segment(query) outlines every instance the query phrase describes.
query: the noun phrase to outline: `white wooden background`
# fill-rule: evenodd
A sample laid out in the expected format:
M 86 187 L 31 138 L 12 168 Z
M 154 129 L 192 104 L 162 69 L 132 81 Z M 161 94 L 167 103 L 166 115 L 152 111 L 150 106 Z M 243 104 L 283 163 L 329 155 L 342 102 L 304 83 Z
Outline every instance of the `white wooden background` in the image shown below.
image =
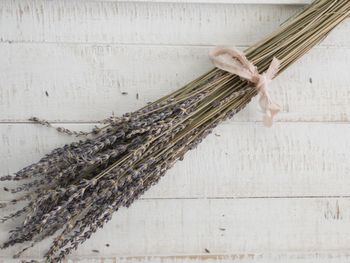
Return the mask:
M 163 180 L 129 209 L 123 209 L 114 216 L 113 220 L 71 255 L 69 262 L 105 263 L 210 262 L 266 263 L 271 262 L 302 263 L 338 263 L 350 261 L 350 24 L 349 20 L 337 28 L 325 41 L 274 81 L 271 87 L 272 94 L 284 108 L 272 130 L 264 128 L 260 121 L 261 117 L 253 102 L 232 120 L 223 124 L 194 151 L 189 153 Z M 11 173 L 35 161 L 55 147 L 71 141 L 70 137 L 58 134 L 53 130 L 27 123 L 27 119 L 34 115 L 73 129 L 89 129 L 95 122 L 108 116 L 134 110 L 176 89 L 212 67 L 207 56 L 208 50 L 217 44 L 247 47 L 273 30 L 286 19 L 302 8 L 310 0 L 152 0 L 126 1 L 70 0 L 64 1 L 0 0 L 0 174 Z M 24 258 L 39 258 L 48 246 L 47 240 L 26 253 Z M 10 258 L 16 249 L 0 250 L 0 262 L 19 262 Z M 15 221 L 0 226 L 0 241 L 4 241 Z M 8 201 L 12 196 L 0 190 L 0 201 Z M 5 209 L 0 215 L 11 212 Z

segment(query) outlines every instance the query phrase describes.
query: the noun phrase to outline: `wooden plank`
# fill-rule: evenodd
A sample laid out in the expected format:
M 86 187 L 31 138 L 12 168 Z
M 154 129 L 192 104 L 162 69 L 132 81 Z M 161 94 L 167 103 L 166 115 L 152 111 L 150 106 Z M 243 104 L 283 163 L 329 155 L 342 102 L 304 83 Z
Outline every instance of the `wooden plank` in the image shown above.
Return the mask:
M 160 256 L 177 255 L 181 256 L 206 254 L 205 249 L 214 255 L 246 255 L 246 259 L 261 255 L 281 255 L 292 253 L 303 258 L 303 254 L 315 254 L 319 252 L 330 255 L 348 253 L 350 238 L 350 199 L 269 199 L 241 200 L 237 199 L 227 200 L 212 199 L 142 200 L 136 202 L 130 209 L 121 209 L 106 226 L 72 254 L 71 258 L 119 257 Z M 26 253 L 27 257 L 40 257 L 46 250 L 49 242 L 44 241 Z M 2 251 L 2 257 L 8 257 L 17 250 L 13 248 Z M 14 223 L 0 225 L 1 233 L 5 233 Z M 4 240 L 7 234 L 0 236 L 0 241 Z M 98 249 L 99 253 L 93 251 Z
M 159 183 L 145 194 L 144 198 L 148 199 L 169 198 L 256 198 L 263 197 L 274 198 L 289 197 L 293 198 L 298 197 L 350 196 L 349 186 L 350 180 L 348 173 L 350 169 L 350 142 L 349 138 L 350 130 L 350 125 L 345 123 L 333 124 L 303 123 L 276 123 L 272 129 L 265 128 L 259 123 L 245 123 L 237 124 L 227 123 L 220 126 L 195 150 L 188 153 L 183 162 L 178 162 Z M 46 153 L 72 139 L 65 135 L 61 135 L 45 127 L 25 124 L 1 124 L 0 129 L 1 142 L 0 157 L 0 174 L 5 174 L 16 171 L 24 166 L 36 161 Z M 13 196 L 4 191 L 0 191 L 0 200 L 10 200 Z M 69 128 L 79 129 L 83 126 L 64 125 Z M 2 186 L 13 187 L 14 185 L 2 182 Z
M 5 42 L 50 42 L 89 43 L 124 43 L 136 44 L 140 43 L 174 45 L 250 45 L 264 37 L 291 16 L 302 8 L 297 5 L 237 5 L 217 4 L 213 5 L 180 3 L 119 2 L 87 1 L 82 2 L 78 0 L 68 1 L 37 1 L 3 0 L 0 6 L 0 41 Z M 349 41 L 347 34 L 350 24 L 347 23 L 338 30 L 336 42 L 326 41 L 325 44 L 348 45 Z
M 113 114 L 120 115 L 126 112 L 135 110 L 154 100 L 175 90 L 213 67 L 207 55 L 211 47 L 138 46 L 81 44 L 77 45 L 63 44 L 0 44 L 0 54 L 2 61 L 0 68 L 0 122 L 23 122 L 33 115 L 58 122 L 94 122 L 105 118 Z M 350 55 L 350 48 L 317 47 L 271 83 L 271 94 L 279 104 L 283 106 L 283 112 L 277 117 L 278 121 L 348 121 L 350 117 L 349 92 L 350 74 L 348 74 Z M 256 102 L 252 102 L 234 121 L 260 121 L 261 117 Z

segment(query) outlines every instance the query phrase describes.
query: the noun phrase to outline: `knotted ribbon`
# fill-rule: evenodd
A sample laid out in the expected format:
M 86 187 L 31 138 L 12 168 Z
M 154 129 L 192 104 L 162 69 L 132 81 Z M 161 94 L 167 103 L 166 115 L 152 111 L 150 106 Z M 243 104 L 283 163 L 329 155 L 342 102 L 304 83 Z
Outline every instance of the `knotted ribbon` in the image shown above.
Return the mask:
M 209 52 L 209 56 L 215 66 L 220 69 L 239 76 L 241 78 L 248 81 L 254 85 L 260 95 L 259 102 L 260 106 L 264 113 L 264 126 L 271 127 L 273 123 L 273 118 L 277 115 L 280 110 L 280 106 L 272 100 L 268 91 L 268 86 L 269 82 L 273 79 L 279 70 L 280 62 L 277 58 L 273 58 L 273 59 L 269 67 L 264 73 L 260 74 L 256 66 L 251 63 L 244 54 L 244 53 L 232 47 L 217 47 Z M 227 54 L 230 57 L 227 60 Z M 226 58 L 225 60 L 224 55 Z

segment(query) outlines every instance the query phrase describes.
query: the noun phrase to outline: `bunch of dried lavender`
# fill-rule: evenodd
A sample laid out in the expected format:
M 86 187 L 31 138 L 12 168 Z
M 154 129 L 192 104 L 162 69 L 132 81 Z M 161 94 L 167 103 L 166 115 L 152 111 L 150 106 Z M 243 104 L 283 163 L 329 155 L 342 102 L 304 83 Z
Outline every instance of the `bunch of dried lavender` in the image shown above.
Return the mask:
M 243 108 L 257 93 L 256 89 L 237 77 L 218 69 L 214 69 L 175 92 L 137 111 L 125 114 L 121 118 L 112 117 L 104 121 L 104 127 L 94 130 L 89 134 L 72 132 L 60 127 L 58 131 L 75 135 L 89 135 L 88 139 L 79 141 L 54 150 L 39 161 L 22 169 L 15 174 L 2 177 L 1 180 L 30 180 L 9 191 L 15 193 L 27 191 L 24 195 L 15 199 L 8 204 L 2 204 L 2 207 L 22 201 L 28 202 L 23 208 L 3 218 L 2 222 L 23 216 L 23 223 L 10 232 L 10 238 L 2 245 L 2 249 L 19 243 L 30 242 L 28 246 L 14 256 L 20 256 L 23 252 L 48 236 L 56 236 L 45 256 L 47 262 L 59 262 L 111 219 L 113 213 L 122 207 L 128 207 L 151 186 L 155 184 L 176 161 L 182 159 L 185 153 L 194 148 L 221 122 L 231 117 Z M 350 2 L 346 0 L 316 0 L 313 4 L 284 24 L 272 35 L 248 49 L 245 53 L 261 72 L 267 69 L 273 57 L 277 57 L 281 62 L 281 72 L 309 50 L 350 14 Z M 50 127 L 47 122 L 34 118 L 33 120 Z

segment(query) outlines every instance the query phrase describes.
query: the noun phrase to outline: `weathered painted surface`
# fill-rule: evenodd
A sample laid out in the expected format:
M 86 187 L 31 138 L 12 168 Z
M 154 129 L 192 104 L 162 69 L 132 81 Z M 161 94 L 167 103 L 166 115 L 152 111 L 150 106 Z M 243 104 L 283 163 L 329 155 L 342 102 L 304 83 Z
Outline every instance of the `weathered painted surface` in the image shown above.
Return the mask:
M 32 115 L 58 122 L 88 122 L 101 120 L 113 113 L 119 115 L 136 109 L 180 87 L 197 76 L 213 68 L 207 56 L 210 47 L 188 46 L 167 46 L 91 44 L 2 43 L 0 47 L 0 56 L 3 62 L 0 66 L 0 121 L 12 122 L 25 121 Z M 321 46 L 316 48 L 290 68 L 271 84 L 271 93 L 277 102 L 283 106 L 283 110 L 277 121 L 348 121 L 350 117 L 350 102 L 349 75 L 350 48 Z M 232 121 L 256 121 L 261 120 L 256 104 L 252 103 Z
M 261 123 L 234 123 L 226 122 L 218 127 L 196 150 L 189 152 L 184 160 L 178 163 L 168 173 L 157 186 L 151 189 L 145 194 L 145 198 L 258 198 L 300 197 L 350 196 L 349 186 L 350 180 L 348 174 L 350 170 L 350 142 L 348 138 L 350 133 L 350 125 L 343 123 L 308 123 L 290 122 L 276 123 L 272 129 L 265 129 Z M 54 148 L 72 140 L 69 136 L 59 134 L 53 129 L 35 125 L 23 124 L 1 124 L 0 129 L 2 149 L 0 153 L 0 174 L 7 174 L 38 160 L 42 156 Z M 92 126 L 85 124 L 77 125 L 68 124 L 64 126 L 76 130 L 85 130 Z M 4 192 L 0 192 L 0 200 L 10 200 L 11 194 Z
M 271 94 L 284 108 L 272 130 L 261 126 L 261 116 L 254 102 L 233 119 L 220 126 L 195 150 L 189 153 L 183 162 L 179 162 L 161 181 L 130 208 L 121 210 L 105 228 L 100 231 L 69 258 L 68 263 L 136 262 L 145 263 L 205 262 L 274 263 L 341 263 L 350 261 L 350 126 L 348 122 L 350 117 L 350 21 L 346 21 L 322 43 L 271 84 Z M 27 119 L 33 115 L 44 118 L 76 130 L 91 128 L 95 122 L 108 116 L 134 110 L 184 84 L 212 67 L 207 57 L 208 50 L 216 44 L 235 45 L 243 49 L 273 30 L 310 0 L 222 0 L 218 1 L 206 0 L 136 0 L 132 1 L 98 0 L 83 1 L 3 0 L 0 4 L 0 174 L 11 173 L 36 160 L 49 151 L 74 139 L 57 133 L 53 130 L 28 123 Z M 47 248 L 48 242 L 43 242 L 24 254 L 25 258 L 39 258 Z M 19 262 L 10 258 L 15 249 L 0 251 L 0 263 Z M 0 226 L 0 241 L 6 240 L 7 232 L 15 223 L 9 222 Z M 0 191 L 0 200 L 5 202 L 13 198 L 8 193 Z M 0 216 L 10 213 L 11 207 L 0 211 Z

